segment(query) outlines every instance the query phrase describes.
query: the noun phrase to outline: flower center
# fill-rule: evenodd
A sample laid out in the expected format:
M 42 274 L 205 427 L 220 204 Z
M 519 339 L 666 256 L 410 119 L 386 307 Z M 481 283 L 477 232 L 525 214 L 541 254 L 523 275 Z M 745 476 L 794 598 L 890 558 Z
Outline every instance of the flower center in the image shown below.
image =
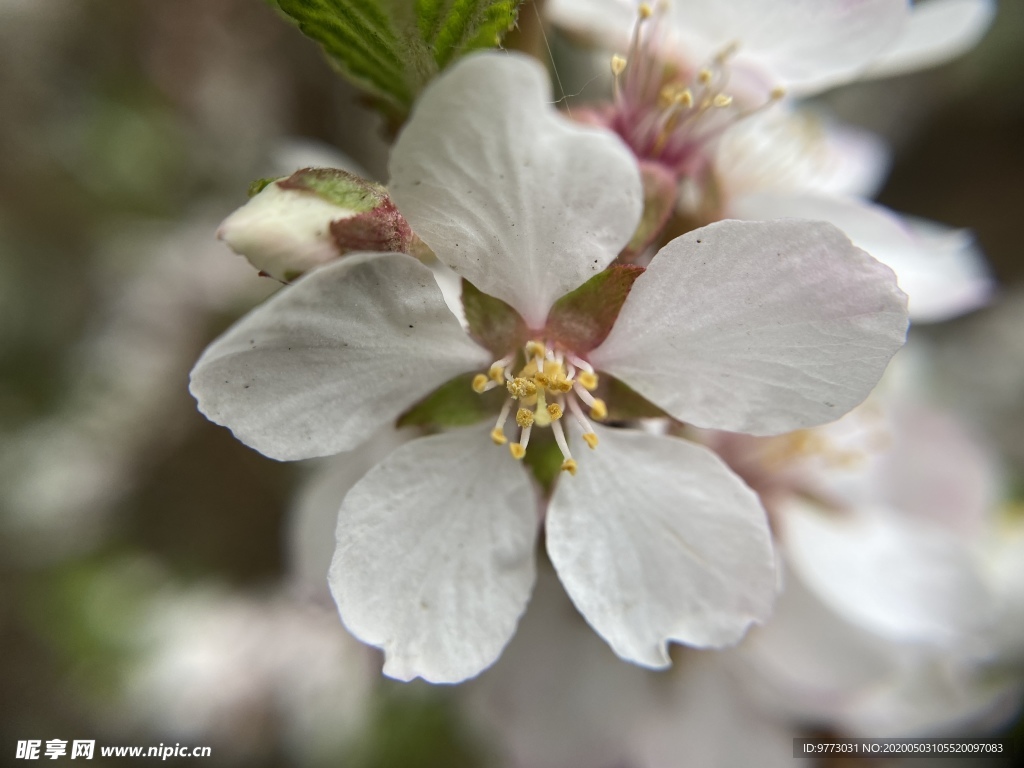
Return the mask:
M 530 341 L 523 348 L 523 365 L 516 374 L 510 367 L 518 357 L 513 353 L 494 362 L 486 373 L 480 373 L 473 380 L 473 390 L 480 394 L 503 385 L 509 395 L 502 407 L 491 435 L 496 445 L 509 444 L 510 453 L 517 460 L 524 458 L 533 427 L 550 427 L 563 457 L 562 470 L 575 475 L 577 465 L 570 452 L 561 420 L 567 411 L 582 427 L 584 440 L 591 449 L 596 448 L 598 437 L 584 412 L 583 404 L 587 406 L 591 419 L 602 420 L 608 415 L 605 402 L 592 394 L 598 384 L 598 375 L 586 361 L 551 344 L 538 341 Z M 509 443 L 504 426 L 515 408 L 515 421 L 520 430 L 518 441 Z
M 727 90 L 730 78 L 730 61 L 738 49 L 738 42 L 727 46 L 694 73 L 663 55 L 672 48 L 666 16 L 667 5 L 662 2 L 653 7 L 645 2 L 640 5 L 627 56 L 612 56 L 611 67 L 614 77 L 614 111 L 613 126 L 640 158 L 655 161 L 682 175 L 695 176 L 703 172 L 708 163 L 706 147 L 736 122 L 763 109 L 784 96 L 782 89 L 772 90 L 765 104 L 752 108 L 743 108 Z

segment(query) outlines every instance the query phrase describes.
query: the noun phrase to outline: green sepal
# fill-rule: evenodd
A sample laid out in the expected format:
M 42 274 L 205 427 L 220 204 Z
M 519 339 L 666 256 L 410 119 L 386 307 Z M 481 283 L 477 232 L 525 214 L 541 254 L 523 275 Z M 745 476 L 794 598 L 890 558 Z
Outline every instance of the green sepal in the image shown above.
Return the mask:
M 492 418 L 498 413 L 503 398 L 507 396 L 502 388 L 481 394 L 476 393 L 472 387 L 473 373 L 458 376 L 446 383 L 401 415 L 396 422 L 398 427 L 411 426 L 441 426 L 454 427 L 474 424 L 486 418 Z
M 277 178 L 262 178 L 252 181 L 249 185 L 247 191 L 247 197 L 250 199 L 254 197 L 261 192 L 268 186 L 278 180 Z
M 548 335 L 579 354 L 587 353 L 603 342 L 610 332 L 635 281 L 645 271 L 642 267 L 631 265 L 613 265 L 557 301 L 549 313 L 546 329 Z
M 561 467 L 564 459 L 551 431 L 547 429 L 533 430 L 528 449 L 525 454 L 523 461 L 532 473 L 544 492 L 545 496 L 550 496 L 555 482 L 561 473 Z
M 385 187 L 343 170 L 331 168 L 305 168 L 297 171 L 290 176 L 278 181 L 280 188 L 312 192 L 324 200 L 346 210 L 356 213 L 362 213 L 372 211 L 389 200 Z
M 505 302 L 482 292 L 467 280 L 462 279 L 462 301 L 470 333 L 476 341 L 486 348 L 497 358 L 503 357 L 524 344 L 528 336 L 528 328 L 519 313 Z
M 643 418 L 672 418 L 660 408 L 649 401 L 622 381 L 602 372 L 601 377 L 601 394 L 607 405 L 608 411 L 607 421 L 625 421 Z
M 280 9 L 298 23 L 301 32 L 319 43 L 337 69 L 376 100 L 378 106 L 396 123 L 400 123 L 408 113 L 415 98 L 438 73 L 458 58 L 474 50 L 497 46 L 506 32 L 515 26 L 520 0 L 277 0 Z

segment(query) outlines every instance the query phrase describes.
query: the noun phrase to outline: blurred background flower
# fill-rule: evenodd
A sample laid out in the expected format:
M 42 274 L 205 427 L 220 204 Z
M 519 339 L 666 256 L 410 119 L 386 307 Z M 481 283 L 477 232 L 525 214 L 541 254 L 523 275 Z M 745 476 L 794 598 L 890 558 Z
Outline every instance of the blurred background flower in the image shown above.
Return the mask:
M 266 460 L 199 416 L 186 390 L 188 372 L 203 347 L 233 320 L 277 287 L 213 237 L 219 222 L 242 204 L 250 181 L 331 160 L 339 149 L 382 182 L 388 152 L 381 121 L 290 24 L 260 0 L 0 0 L 0 417 L 0 685 L 6 693 L 0 724 L 0 751 L 11 760 L 18 739 L 96 739 L 98 744 L 212 746 L 208 765 L 483 766 L 599 766 L 742 765 L 774 744 L 785 750 L 798 722 L 813 730 L 825 708 L 794 696 L 807 673 L 842 707 L 826 726 L 866 735 L 903 723 L 913 733 L 921 702 L 953 701 L 935 689 L 944 681 L 958 691 L 960 710 L 936 712 L 964 728 L 996 724 L 1015 733 L 1016 692 L 1001 700 L 1024 664 L 1021 508 L 1024 470 L 1024 266 L 1018 241 L 1024 205 L 1024 3 L 1005 0 L 980 46 L 952 64 L 891 79 L 858 83 L 824 95 L 815 106 L 882 137 L 892 150 L 892 171 L 877 200 L 908 215 L 972 231 L 997 280 L 991 305 L 961 318 L 913 328 L 914 343 L 929 348 L 928 396 L 993 456 L 1003 480 L 985 560 L 1005 620 L 985 634 L 1000 650 L 980 670 L 960 656 L 878 653 L 876 640 L 850 636 L 834 613 L 813 625 L 850 640 L 862 665 L 828 680 L 777 653 L 779 635 L 829 609 L 802 571 L 775 624 L 730 654 L 680 653 L 675 671 L 658 676 L 621 664 L 593 638 L 552 580 L 542 578 L 532 611 L 499 665 L 461 689 L 399 684 L 380 678 L 380 658 L 344 633 L 324 585 L 332 541 L 331 505 L 373 460 L 362 454 L 336 465 L 297 467 Z M 564 91 L 582 100 L 602 95 L 589 55 L 551 29 L 547 36 Z M 525 5 L 510 43 L 548 58 L 533 6 Z M 679 753 L 687 738 L 747 733 L 726 752 Z M 853 703 L 848 694 L 885 663 L 900 669 Z M 787 720 L 774 704 L 780 695 L 797 711 Z M 804 656 L 831 669 L 848 663 Z

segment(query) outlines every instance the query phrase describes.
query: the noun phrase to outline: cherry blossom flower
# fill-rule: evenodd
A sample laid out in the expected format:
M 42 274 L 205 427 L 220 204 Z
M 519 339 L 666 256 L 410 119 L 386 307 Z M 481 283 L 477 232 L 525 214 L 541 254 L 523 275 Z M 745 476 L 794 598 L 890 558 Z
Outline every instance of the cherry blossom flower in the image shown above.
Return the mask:
M 621 34 L 632 28 L 632 39 L 619 41 L 627 55 L 611 58 L 615 84 L 612 102 L 575 110 L 578 119 L 614 129 L 641 160 L 649 209 L 659 211 L 652 229 L 663 225 L 675 206 L 701 223 L 727 218 L 758 220 L 792 217 L 829 221 L 844 231 L 854 243 L 894 269 L 910 300 L 911 318 L 922 323 L 945 320 L 985 304 L 993 283 L 970 233 L 904 218 L 862 199 L 878 190 L 889 162 L 882 142 L 863 132 L 825 122 L 806 112 L 775 104 L 790 90 L 809 92 L 853 76 L 875 60 L 888 71 L 957 54 L 976 41 L 991 20 L 993 5 L 983 0 L 934 0 L 909 9 L 904 1 L 775 3 L 719 2 L 639 3 L 622 0 L 557 0 L 548 7 L 554 19 L 573 28 L 618 24 Z M 893 43 L 901 28 L 906 41 Z
M 936 65 L 957 56 L 974 46 L 990 25 L 995 13 L 994 0 L 922 0 L 912 5 L 905 0 L 780 0 L 771 3 L 749 0 L 548 0 L 544 11 L 553 24 L 623 54 L 631 47 L 630 32 L 639 17 L 664 16 L 664 29 L 656 34 L 660 57 L 674 61 L 679 71 L 695 75 L 701 68 L 728 63 L 731 80 L 743 90 L 753 88 L 765 94 L 778 87 L 804 97 L 855 79 L 894 75 Z
M 905 300 L 890 272 L 827 224 L 808 222 L 724 222 L 687 234 L 664 247 L 645 271 L 633 267 L 618 303 L 606 300 L 575 324 L 551 309 L 610 265 L 634 232 L 641 212 L 641 185 L 633 157 L 614 135 L 565 121 L 552 107 L 544 69 L 523 57 L 481 54 L 467 57 L 427 89 L 392 151 L 390 194 L 413 230 L 448 267 L 520 319 L 485 350 L 449 311 L 428 267 L 405 254 L 356 254 L 311 272 L 243 319 L 207 349 L 193 371 L 191 388 L 203 413 L 267 456 L 288 461 L 351 450 L 455 376 L 479 371 L 464 397 L 506 392 L 497 420 L 416 439 L 396 449 L 352 488 L 342 504 L 330 584 L 344 622 L 355 636 L 384 650 L 386 675 L 451 683 L 475 675 L 498 657 L 526 606 L 535 577 L 534 548 L 540 513 L 530 475 L 521 465 L 534 434 L 548 429 L 562 455 L 562 470 L 543 515 L 548 554 L 576 607 L 621 658 L 649 667 L 667 667 L 669 640 L 710 648 L 734 643 L 769 612 L 775 588 L 773 555 L 763 511 L 752 492 L 710 451 L 685 440 L 599 425 L 615 402 L 605 400 L 611 378 L 620 380 L 678 420 L 708 427 L 771 434 L 830 421 L 864 399 L 905 337 Z M 514 415 L 519 435 L 509 441 L 506 422 Z
M 758 220 L 794 217 L 828 221 L 843 230 L 853 242 L 895 270 L 901 288 L 908 294 L 910 316 L 916 322 L 939 322 L 979 308 L 989 301 L 995 284 L 971 233 L 899 214 L 865 199 L 879 190 L 889 166 L 888 152 L 882 142 L 868 132 L 840 125 L 810 111 L 779 105 L 728 125 L 709 145 L 692 154 L 690 166 L 680 176 L 678 208 L 684 215 L 700 223 L 728 218 Z M 661 192 L 666 195 L 675 194 L 668 183 Z

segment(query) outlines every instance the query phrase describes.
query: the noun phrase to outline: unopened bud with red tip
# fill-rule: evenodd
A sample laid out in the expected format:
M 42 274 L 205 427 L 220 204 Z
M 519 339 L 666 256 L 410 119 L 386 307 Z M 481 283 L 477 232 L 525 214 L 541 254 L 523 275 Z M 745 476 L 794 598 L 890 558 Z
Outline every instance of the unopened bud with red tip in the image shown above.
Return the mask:
M 248 203 L 231 214 L 220 226 L 217 235 L 261 272 L 283 282 L 290 282 L 313 268 L 353 251 L 386 251 L 409 252 L 414 240 L 410 227 L 389 198 L 384 187 L 342 170 L 326 168 L 307 168 L 259 187 Z

